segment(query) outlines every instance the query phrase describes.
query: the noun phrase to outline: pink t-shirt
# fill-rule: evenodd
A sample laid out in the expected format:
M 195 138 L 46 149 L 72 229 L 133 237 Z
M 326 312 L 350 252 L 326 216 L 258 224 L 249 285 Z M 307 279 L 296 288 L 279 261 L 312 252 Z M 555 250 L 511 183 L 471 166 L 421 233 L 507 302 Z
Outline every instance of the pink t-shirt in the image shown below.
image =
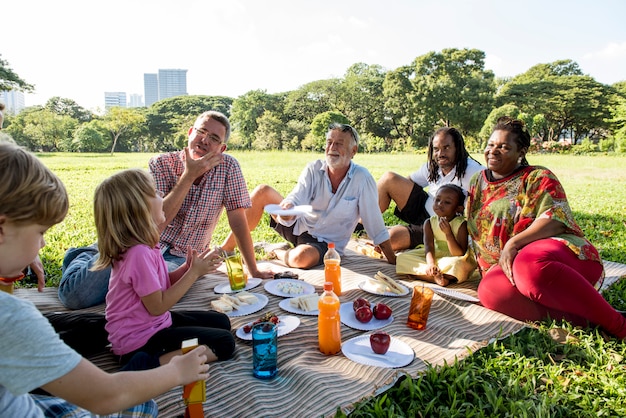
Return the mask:
M 151 315 L 142 303 L 141 298 L 160 290 L 164 291 L 170 287 L 169 277 L 166 263 L 160 251 L 160 247 L 152 248 L 145 245 L 136 245 L 127 250 L 120 261 L 115 262 L 112 269 L 108 292 L 106 298 L 106 327 L 112 347 L 112 351 L 117 355 L 127 354 L 143 346 L 157 331 L 170 327 L 172 323 L 171 314 L 167 312 L 158 316 Z

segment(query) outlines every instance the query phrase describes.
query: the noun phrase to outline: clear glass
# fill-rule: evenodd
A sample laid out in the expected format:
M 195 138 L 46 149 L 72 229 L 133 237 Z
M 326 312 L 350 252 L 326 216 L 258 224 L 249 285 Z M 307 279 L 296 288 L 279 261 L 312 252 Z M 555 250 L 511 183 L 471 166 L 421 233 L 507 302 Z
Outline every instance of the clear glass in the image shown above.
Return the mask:
M 263 379 L 270 379 L 276 376 L 278 370 L 277 365 L 277 325 L 270 322 L 263 322 L 253 326 L 252 331 L 253 369 L 253 375 L 258 378 Z
M 244 270 L 241 254 L 237 252 L 236 253 L 225 258 L 226 265 L 227 269 L 227 273 L 231 289 L 232 291 L 240 290 L 244 289 L 247 284 L 247 276 Z

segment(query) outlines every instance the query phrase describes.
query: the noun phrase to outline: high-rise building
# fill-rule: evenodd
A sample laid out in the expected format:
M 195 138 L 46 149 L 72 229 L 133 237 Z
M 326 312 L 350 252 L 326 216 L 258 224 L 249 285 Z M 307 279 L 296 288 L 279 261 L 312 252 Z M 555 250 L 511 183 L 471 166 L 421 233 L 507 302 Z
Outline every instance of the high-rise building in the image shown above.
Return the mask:
M 159 88 L 158 75 L 154 73 L 144 73 L 144 88 L 145 106 L 148 107 L 159 100 Z
M 157 101 L 162 99 L 184 95 L 187 95 L 186 80 L 187 69 L 159 69 L 158 74 L 150 73 L 144 73 L 144 86 L 145 106 L 148 107 Z
M 5 103 L 5 108 L 4 112 L 8 114 L 17 114 L 25 108 L 25 103 L 24 94 L 20 91 L 14 90 L 9 91 L 0 91 L 0 102 Z
M 159 69 L 158 72 L 159 96 L 159 100 L 176 96 L 187 95 L 186 80 L 186 76 L 187 70 L 179 69 Z
M 113 107 L 127 107 L 127 101 L 126 92 L 105 92 L 105 110 L 108 110 Z
M 139 94 L 130 94 L 129 97 L 129 107 L 134 108 L 139 107 L 143 107 L 144 105 L 142 100 L 143 96 Z

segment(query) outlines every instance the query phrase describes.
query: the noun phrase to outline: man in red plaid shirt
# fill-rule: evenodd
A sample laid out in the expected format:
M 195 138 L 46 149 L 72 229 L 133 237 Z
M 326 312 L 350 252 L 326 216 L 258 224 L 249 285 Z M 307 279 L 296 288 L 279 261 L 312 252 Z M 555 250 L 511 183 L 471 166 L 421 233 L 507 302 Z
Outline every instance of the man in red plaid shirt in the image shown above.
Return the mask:
M 229 224 L 250 275 L 261 278 L 273 278 L 273 271 L 258 271 L 253 245 L 244 211 L 251 206 L 251 200 L 239 164 L 235 158 L 223 153 L 226 149 L 231 130 L 228 118 L 220 112 L 208 111 L 200 115 L 188 132 L 188 145 L 183 150 L 162 154 L 149 160 L 149 169 L 155 180 L 157 190 L 164 194 L 163 209 L 167 220 L 161 226 L 160 246 L 170 271 L 185 263 L 188 247 L 203 253 L 210 246 L 212 235 L 223 209 L 226 209 Z M 110 269 L 95 271 L 90 270 L 98 255 L 96 245 L 88 247 L 72 248 L 65 255 L 62 278 L 59 287 L 59 299 L 70 309 L 80 309 L 104 303 L 108 287 Z

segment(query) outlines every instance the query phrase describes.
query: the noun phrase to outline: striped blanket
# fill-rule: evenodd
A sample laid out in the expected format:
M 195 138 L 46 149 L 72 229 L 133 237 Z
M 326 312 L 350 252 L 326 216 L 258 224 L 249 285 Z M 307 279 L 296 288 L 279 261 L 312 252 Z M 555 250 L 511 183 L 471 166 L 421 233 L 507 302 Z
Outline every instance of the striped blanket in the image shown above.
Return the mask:
M 354 403 L 385 391 L 404 375 L 415 377 L 426 370 L 428 365 L 450 364 L 467 356 L 495 339 L 504 337 L 521 329 L 524 324 L 501 314 L 485 309 L 473 303 L 435 294 L 426 330 L 417 331 L 405 326 L 411 294 L 401 297 L 386 297 L 366 293 L 357 286 L 378 271 L 397 278 L 394 267 L 381 260 L 372 259 L 349 250 L 342 260 L 342 302 L 349 302 L 358 297 L 365 297 L 373 303 L 384 302 L 393 309 L 393 322 L 383 329 L 393 337 L 407 344 L 415 353 L 415 358 L 407 366 L 396 368 L 383 368 L 358 363 L 341 354 L 326 356 L 319 352 L 317 344 L 317 317 L 298 315 L 301 323 L 294 331 L 280 337 L 278 343 L 278 377 L 268 381 L 256 379 L 252 375 L 251 342 L 237 338 L 236 352 L 231 360 L 211 364 L 210 377 L 206 384 L 207 401 L 204 405 L 205 417 L 240 417 L 333 416 L 338 408 L 348 413 Z M 209 309 L 210 301 L 221 297 L 213 291 L 216 286 L 228 282 L 223 271 L 199 279 L 185 297 L 173 309 Z M 282 310 L 277 304 L 283 299 L 264 290 L 264 282 L 250 292 L 267 295 L 268 305 L 258 312 L 245 316 L 231 318 L 233 332 L 268 311 L 283 315 L 293 315 Z M 31 300 L 44 312 L 65 310 L 59 302 L 54 289 L 47 289 L 41 294 L 32 289 L 16 289 L 16 295 Z M 182 416 L 185 406 L 182 397 L 182 388 L 176 388 L 156 398 L 162 418 Z M 315 286 L 318 293 L 322 291 L 323 273 L 321 268 L 306 270 L 288 269 L 299 274 L 299 278 Z M 107 351 L 90 359 L 105 370 L 114 371 L 117 367 L 114 357 Z M 607 285 L 616 280 L 626 266 L 615 263 L 607 263 Z M 342 342 L 369 333 L 342 325 Z M 449 287 L 469 295 L 476 295 L 476 281 Z M 406 287 L 421 286 L 421 282 L 400 280 Z M 103 312 L 103 305 L 83 310 L 87 312 Z M 276 271 L 288 270 L 283 266 L 276 264 L 271 267 Z

